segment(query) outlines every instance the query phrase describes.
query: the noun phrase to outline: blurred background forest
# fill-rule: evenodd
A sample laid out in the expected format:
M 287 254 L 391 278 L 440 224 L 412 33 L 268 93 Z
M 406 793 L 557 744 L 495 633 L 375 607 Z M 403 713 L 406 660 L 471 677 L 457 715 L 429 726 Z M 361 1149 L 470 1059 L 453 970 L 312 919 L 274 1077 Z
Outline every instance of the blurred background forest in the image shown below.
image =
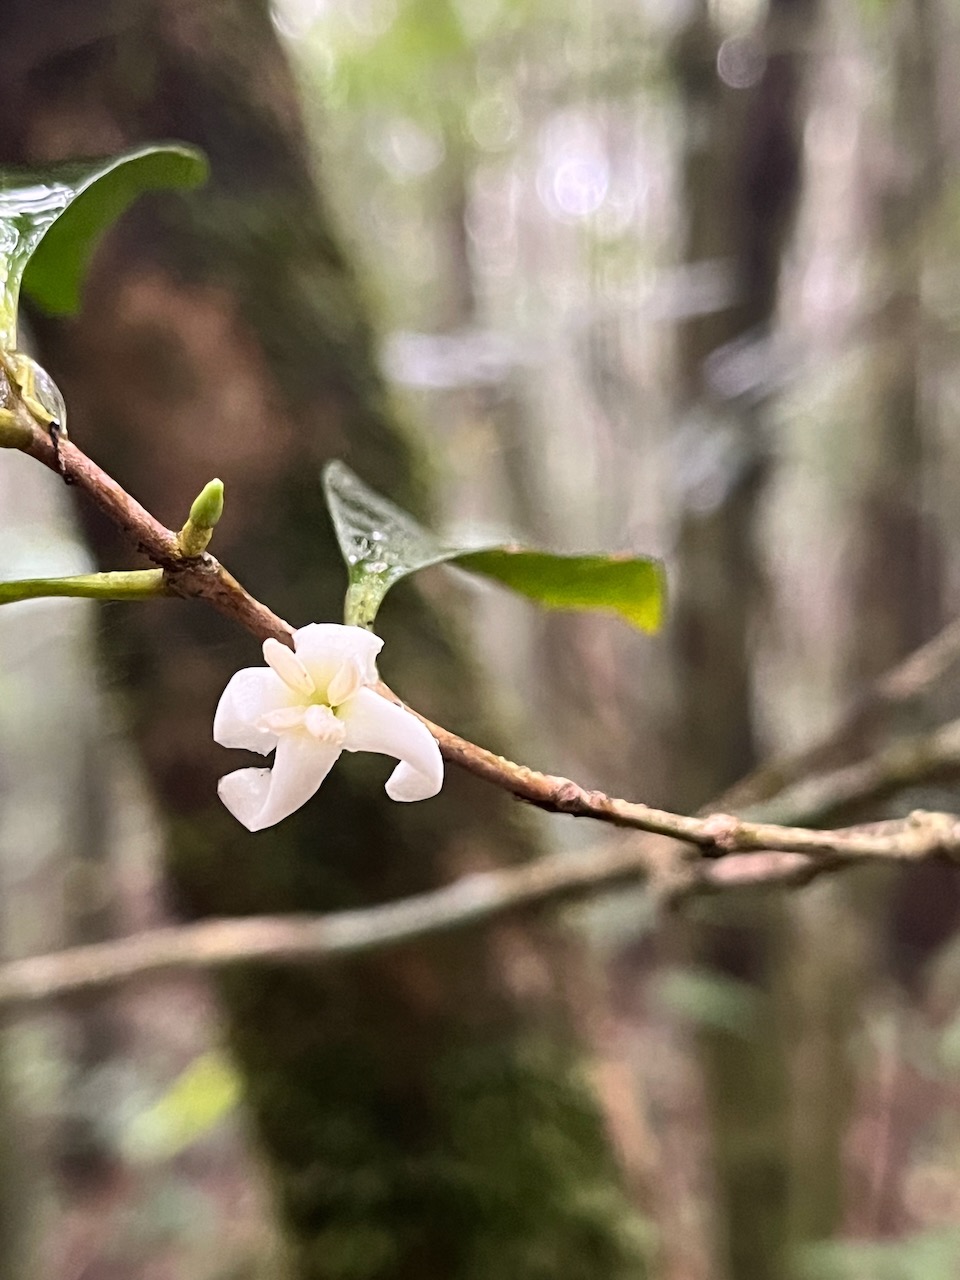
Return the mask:
M 873 682 L 956 615 L 960 592 L 960 12 L 937 0 L 280 0 L 4 1 L 0 61 L 0 166 L 111 152 L 144 137 L 181 137 L 208 150 L 215 178 L 206 192 L 145 200 L 104 243 L 76 321 L 34 323 L 37 351 L 65 391 L 75 438 L 174 528 L 210 475 L 227 481 L 222 560 L 293 624 L 338 616 L 342 575 L 319 502 L 319 462 L 341 455 L 384 494 L 433 509 L 444 530 L 509 536 L 558 550 L 635 550 L 663 557 L 670 581 L 669 624 L 652 640 L 607 617 L 551 615 L 438 570 L 384 607 L 385 676 L 424 711 L 530 764 L 615 794 L 692 811 L 750 777 L 736 796 L 782 820 L 832 825 L 960 804 L 960 768 L 858 805 L 803 797 L 804 777 L 902 747 L 960 714 L 960 659 L 890 712 L 830 733 Z M 0 1076 L 0 1280 L 601 1280 L 646 1276 L 675 1280 L 950 1280 L 960 1263 L 960 875 L 933 866 L 847 872 L 798 891 L 739 892 L 655 921 L 641 890 L 606 894 L 551 925 L 521 923 L 315 976 L 272 972 L 213 984 L 162 981 L 8 1022 Z M 215 695 L 253 648 L 184 604 L 90 606 L 73 601 L 26 604 L 0 614 L 0 952 L 9 959 L 185 916 L 363 906 L 546 849 L 595 846 L 602 829 L 497 807 L 479 783 L 451 781 L 446 809 L 384 817 L 368 797 L 382 780 L 361 761 L 283 835 L 239 836 L 211 806 L 215 778 L 230 766 L 206 743 Z M 0 466 L 0 574 L 6 578 L 128 564 L 129 554 L 30 459 L 5 455 Z

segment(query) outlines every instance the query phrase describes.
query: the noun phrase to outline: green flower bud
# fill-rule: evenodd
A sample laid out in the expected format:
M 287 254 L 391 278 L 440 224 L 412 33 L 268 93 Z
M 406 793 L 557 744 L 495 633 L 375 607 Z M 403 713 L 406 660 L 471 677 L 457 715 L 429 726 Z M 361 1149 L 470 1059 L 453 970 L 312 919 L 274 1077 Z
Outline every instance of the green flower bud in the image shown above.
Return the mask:
M 222 515 L 224 503 L 224 489 L 222 481 L 218 478 L 209 481 L 192 504 L 188 520 L 178 535 L 178 539 L 182 552 L 188 556 L 200 555 L 206 548 L 212 536 L 212 532 Z

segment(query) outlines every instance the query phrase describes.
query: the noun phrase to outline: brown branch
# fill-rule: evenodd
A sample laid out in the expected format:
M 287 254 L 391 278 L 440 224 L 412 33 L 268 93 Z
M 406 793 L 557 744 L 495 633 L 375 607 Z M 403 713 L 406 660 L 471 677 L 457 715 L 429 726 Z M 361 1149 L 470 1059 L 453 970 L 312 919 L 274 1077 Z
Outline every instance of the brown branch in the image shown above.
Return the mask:
M 862 860 L 916 860 L 937 855 L 960 856 L 960 817 L 918 811 L 906 819 L 831 830 L 776 825 L 760 812 L 748 819 L 722 812 L 688 817 L 585 789 L 567 778 L 540 773 L 496 755 L 421 717 L 439 743 L 444 759 L 540 808 L 672 838 L 668 841 L 631 839 L 576 855 L 551 855 L 526 866 L 470 876 L 446 888 L 371 909 L 317 917 L 250 918 L 170 927 L 124 939 L 13 962 L 0 967 L 0 1008 L 35 1003 L 148 974 L 218 968 L 255 960 L 318 962 L 382 948 L 489 921 L 516 910 L 576 898 L 625 880 L 647 880 L 662 902 L 749 886 L 802 884 L 823 873 Z M 162 570 L 171 592 L 204 601 L 261 640 L 271 636 L 290 642 L 292 627 L 251 596 L 211 555 L 186 556 L 174 532 L 164 527 L 70 441 L 61 441 L 59 463 L 50 439 L 20 405 L 18 421 L 31 429 L 25 451 L 82 489 Z M 955 768 L 960 760 L 960 723 L 921 740 L 808 782 L 815 791 L 804 800 L 782 788 L 781 809 L 823 806 L 929 775 L 935 768 Z M 959 623 L 881 681 L 881 697 L 894 703 L 915 693 L 954 660 L 960 647 Z M 384 684 L 381 695 L 399 701 Z
M 675 908 L 688 899 L 741 890 L 757 889 L 767 891 L 773 888 L 803 888 L 822 875 L 834 872 L 848 864 L 842 859 L 825 857 L 815 860 L 798 853 L 769 852 L 753 855 L 733 855 L 727 858 L 690 865 L 686 882 L 677 882 L 662 898 L 669 907 Z
M 543 809 L 672 837 L 723 853 L 759 850 L 806 852 L 827 847 L 816 842 L 822 835 L 829 845 L 832 833 L 812 833 L 799 828 L 775 826 L 768 821 L 747 822 L 716 814 L 703 817 L 686 817 L 585 789 L 569 779 L 537 772 L 496 755 L 421 717 L 439 742 L 444 759 Z M 183 597 L 201 599 L 261 640 L 273 636 L 289 643 L 293 628 L 249 594 L 212 555 L 185 556 L 174 532 L 161 524 L 71 441 L 61 441 L 58 456 L 46 431 L 39 427 L 21 404 L 18 421 L 31 432 L 31 444 L 24 450 L 83 490 L 164 572 L 170 589 Z M 897 781 L 926 776 L 927 761 L 960 754 L 960 730 L 945 728 L 943 741 L 898 748 L 872 761 L 821 779 L 821 806 L 834 802 L 838 794 L 850 796 Z M 900 700 L 934 677 L 960 646 L 960 623 L 954 635 L 939 637 L 880 682 L 885 695 Z M 864 837 L 873 856 L 896 856 L 895 850 L 888 855 Z M 383 695 L 399 702 L 385 684 L 378 686 Z M 810 811 L 810 799 L 793 808 Z M 762 805 L 757 816 L 765 818 Z
M 595 819 L 685 841 L 722 854 L 763 850 L 812 854 L 837 851 L 838 833 L 746 821 L 723 813 L 691 818 L 584 789 L 569 779 L 540 773 L 496 755 L 421 717 L 437 739 L 445 759 L 545 810 Z M 292 627 L 251 596 L 212 555 L 185 556 L 174 532 L 162 525 L 71 441 L 61 441 L 58 454 L 46 433 L 19 404 L 19 423 L 30 432 L 31 442 L 24 450 L 85 492 L 165 572 L 170 589 L 181 596 L 203 600 L 262 640 L 271 636 L 290 642 Z M 929 837 L 929 826 L 915 826 L 894 836 L 853 828 L 842 835 L 844 853 L 872 857 L 912 856 L 915 842 Z M 884 681 L 899 696 L 943 663 L 943 645 L 934 640 L 925 659 L 921 650 Z M 951 819 L 944 818 L 936 832 L 937 848 L 953 851 L 953 836 L 944 833 Z M 397 701 L 389 689 L 382 684 L 379 692 Z
M 755 828 L 719 814 L 708 818 L 687 817 L 586 790 L 567 778 L 543 774 L 502 758 L 421 717 L 436 738 L 445 759 L 545 810 L 581 817 L 590 817 L 616 825 L 672 837 L 725 853 L 762 848 L 806 851 L 812 847 L 816 836 L 798 829 Z M 63 440 L 56 452 L 49 437 L 20 406 L 20 421 L 31 429 L 32 440 L 26 451 L 86 493 L 165 573 L 170 590 L 181 596 L 203 600 L 262 640 L 272 636 L 289 642 L 293 628 L 252 597 L 211 555 L 184 556 L 174 532 L 164 527 L 72 442 Z M 395 697 L 384 684 L 379 687 L 384 696 Z
M 144 554 L 165 571 L 166 579 L 172 592 L 183 597 L 203 600 L 219 612 L 237 622 L 261 641 L 272 636 L 288 643 L 294 629 L 248 593 L 212 555 L 186 556 L 180 547 L 177 534 L 163 525 L 69 439 L 61 440 L 56 451 L 47 432 L 37 425 L 24 407 L 17 405 L 18 424 L 30 428 L 32 438 L 23 451 L 63 476 L 65 480 L 87 495 L 100 509 Z
M 159 566 L 165 568 L 176 564 L 180 558 L 176 535 L 159 522 L 115 481 L 67 439 L 62 439 L 56 451 L 48 433 L 37 425 L 24 407 L 17 405 L 18 426 L 30 428 L 30 443 L 21 450 L 61 475 L 66 481 L 87 493 L 110 520 Z
M 591 891 L 596 883 L 612 884 L 650 871 L 647 855 L 623 846 L 596 851 L 587 863 L 562 855 L 550 855 L 526 866 L 469 875 L 450 886 L 383 906 L 322 916 L 254 917 L 161 928 L 136 936 L 0 965 L 0 1008 L 42 1002 L 76 992 L 106 987 L 139 975 L 219 969 L 253 960 L 316 962 L 336 959 L 486 922 L 527 905 L 556 903 Z

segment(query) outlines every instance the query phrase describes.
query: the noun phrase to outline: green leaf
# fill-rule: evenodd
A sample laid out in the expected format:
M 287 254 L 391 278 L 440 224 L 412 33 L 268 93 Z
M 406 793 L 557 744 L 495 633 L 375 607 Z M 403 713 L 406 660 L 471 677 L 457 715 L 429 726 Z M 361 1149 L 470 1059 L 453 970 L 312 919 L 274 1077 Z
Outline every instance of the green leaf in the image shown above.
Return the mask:
M 605 611 L 615 613 L 633 625 L 652 632 L 661 624 L 665 586 L 663 567 L 657 560 L 621 554 L 562 555 L 510 545 L 475 548 L 446 546 L 405 511 L 371 489 L 340 461 L 329 463 L 324 471 L 324 490 L 340 547 L 348 568 L 349 583 L 345 606 L 345 621 L 370 628 L 386 592 L 395 582 L 423 568 L 448 561 L 467 571 L 489 577 L 548 608 Z
M 656 631 L 662 623 L 664 592 L 663 566 L 656 560 L 616 553 L 607 555 L 559 555 L 509 546 L 459 554 L 454 558 L 459 567 L 487 576 L 549 608 L 604 611 L 617 614 L 633 625 L 645 631 Z
M 16 349 L 18 303 L 21 287 L 40 308 L 50 314 L 65 315 L 77 309 L 84 274 L 98 237 L 141 193 L 155 189 L 193 187 L 205 180 L 208 165 L 201 153 L 183 144 L 151 144 L 119 156 L 86 161 L 65 162 L 42 170 L 0 169 L 0 347 Z
M 675 967 L 665 969 L 654 982 L 653 996 L 672 1016 L 686 1019 L 700 1026 L 715 1028 L 746 1039 L 755 1033 L 760 1003 L 758 991 L 745 982 L 701 969 Z
M 323 478 L 325 496 L 341 551 L 347 566 L 349 583 L 345 603 L 345 621 L 349 624 L 371 628 L 383 598 L 393 584 L 414 571 L 449 560 L 451 553 L 406 512 L 370 488 L 342 462 L 332 461 L 324 467 Z
M 231 1065 L 217 1052 L 209 1051 L 196 1058 L 177 1078 L 159 1099 L 133 1119 L 124 1139 L 130 1153 L 142 1159 L 170 1159 L 212 1131 L 236 1108 L 241 1096 L 240 1082 Z

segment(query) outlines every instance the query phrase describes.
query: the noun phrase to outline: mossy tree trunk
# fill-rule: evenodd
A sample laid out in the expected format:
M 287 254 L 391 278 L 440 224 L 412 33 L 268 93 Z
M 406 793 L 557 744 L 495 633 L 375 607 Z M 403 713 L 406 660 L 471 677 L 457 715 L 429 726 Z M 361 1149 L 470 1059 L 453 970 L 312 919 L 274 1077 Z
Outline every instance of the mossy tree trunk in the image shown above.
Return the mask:
M 423 483 L 377 372 L 372 337 L 359 288 L 316 193 L 291 79 L 262 0 L 223 0 L 215 5 L 162 0 L 120 6 L 94 0 L 53 17 L 53 4 L 20 11 L 0 50 L 0 162 L 38 162 L 81 153 L 103 153 L 152 136 L 196 141 L 212 158 L 214 180 L 193 199 L 153 198 L 127 218 L 98 256 L 78 321 L 40 327 L 42 354 L 68 397 L 71 433 L 159 517 L 176 526 L 200 486 L 214 474 L 224 478 L 228 503 L 215 548 L 246 585 L 294 624 L 340 616 L 344 579 L 320 496 L 319 469 L 329 456 L 342 456 L 377 488 L 418 509 L 424 505 Z M 326 971 L 252 967 L 222 981 L 231 1044 L 245 1079 L 247 1103 L 273 1179 L 296 1275 L 304 1280 L 458 1280 L 638 1277 L 644 1271 L 635 1225 L 594 1104 L 580 1078 L 558 982 L 560 952 L 547 935 L 511 924 L 485 934 L 433 942 Z M 138 741 L 169 824 L 169 878 L 178 909 L 192 916 L 352 908 L 435 886 L 472 867 L 529 856 L 533 846 L 510 803 L 454 772 L 436 802 L 405 808 L 382 798 L 383 763 L 372 757 L 345 758 L 311 804 L 276 830 L 251 836 L 234 824 L 215 800 L 216 778 L 237 764 L 212 745 L 209 729 L 217 697 L 233 669 L 258 661 L 252 640 L 194 605 L 112 609 L 105 644 L 113 680 L 121 679 Z M 383 614 L 384 675 L 423 709 L 486 741 L 491 737 L 476 676 L 445 625 L 409 590 L 400 589 Z M 104 564 L 127 564 L 130 552 L 92 517 L 91 533 Z

